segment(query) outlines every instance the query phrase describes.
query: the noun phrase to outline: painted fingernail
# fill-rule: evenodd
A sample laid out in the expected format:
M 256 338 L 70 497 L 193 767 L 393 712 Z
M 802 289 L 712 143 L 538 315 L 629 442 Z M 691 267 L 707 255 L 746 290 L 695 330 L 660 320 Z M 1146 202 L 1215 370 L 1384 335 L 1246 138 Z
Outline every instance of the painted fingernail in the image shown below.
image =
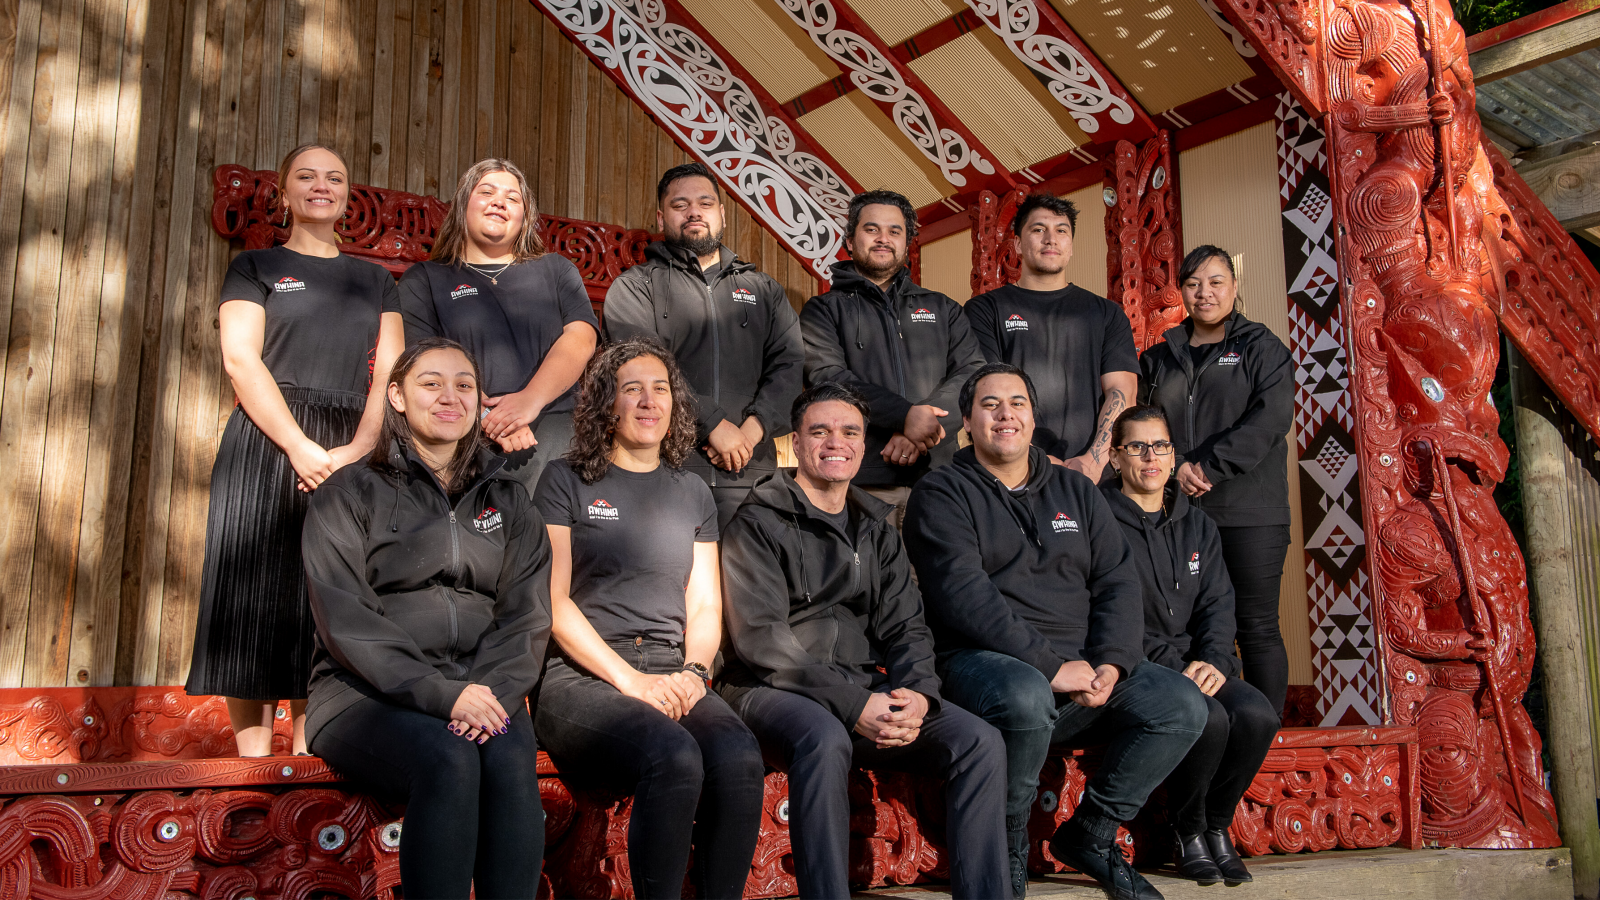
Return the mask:
M 511 717 L 505 717 L 504 719 L 504 723 L 508 725 L 511 721 Z

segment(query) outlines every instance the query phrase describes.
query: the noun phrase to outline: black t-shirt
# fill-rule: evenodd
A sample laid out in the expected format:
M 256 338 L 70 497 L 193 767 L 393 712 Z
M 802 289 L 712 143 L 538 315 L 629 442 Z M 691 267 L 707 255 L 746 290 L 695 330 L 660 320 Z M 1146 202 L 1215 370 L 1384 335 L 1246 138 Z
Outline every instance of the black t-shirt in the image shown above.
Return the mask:
M 1115 372 L 1139 373 L 1138 355 L 1127 315 L 1117 304 L 1072 284 L 1060 291 L 1040 292 L 1009 285 L 971 299 L 964 309 L 986 361 L 1014 364 L 1028 373 L 1038 393 L 1033 444 L 1062 460 L 1085 453 L 1091 444 L 1103 400 L 1100 376 Z
M 549 351 L 570 322 L 584 322 L 598 330 L 598 324 L 578 270 L 571 261 L 553 252 L 507 267 L 492 280 L 464 265 L 450 266 L 432 262 L 419 263 L 407 271 L 399 286 L 408 346 L 426 337 L 440 336 L 461 342 L 476 358 L 481 369 L 485 393 L 492 397 L 520 391 L 528 384 Z M 571 411 L 575 386 L 546 406 L 545 412 Z
M 598 482 L 586 486 L 563 458 L 547 465 L 533 498 L 546 524 L 571 527 L 572 567 L 570 596 L 603 640 L 614 641 L 638 636 L 676 643 L 683 642 L 687 619 L 685 592 L 693 565 L 693 543 L 719 540 L 716 505 L 707 484 L 695 474 L 662 466 L 648 473 L 631 472 L 612 465 Z
M 1216 344 L 1190 344 L 1188 348 L 1189 355 L 1194 366 L 1198 368 L 1204 361 L 1206 356 L 1213 348 Z
M 379 265 L 343 255 L 327 258 L 305 255 L 281 246 L 244 252 L 232 261 L 223 282 L 219 303 L 241 300 L 259 304 L 266 310 L 262 360 L 281 388 L 309 388 L 367 394 L 382 313 L 401 311 L 393 275 Z

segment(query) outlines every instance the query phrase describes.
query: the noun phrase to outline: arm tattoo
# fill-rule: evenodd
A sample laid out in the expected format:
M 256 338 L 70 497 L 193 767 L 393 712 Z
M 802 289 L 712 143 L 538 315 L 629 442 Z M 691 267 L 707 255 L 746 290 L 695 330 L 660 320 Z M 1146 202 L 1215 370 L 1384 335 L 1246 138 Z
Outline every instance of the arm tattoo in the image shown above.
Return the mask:
M 1097 426 L 1095 439 L 1089 452 L 1097 461 L 1105 458 L 1105 451 L 1109 448 L 1112 426 L 1116 418 L 1126 406 L 1126 399 L 1122 390 L 1113 388 L 1106 396 Z

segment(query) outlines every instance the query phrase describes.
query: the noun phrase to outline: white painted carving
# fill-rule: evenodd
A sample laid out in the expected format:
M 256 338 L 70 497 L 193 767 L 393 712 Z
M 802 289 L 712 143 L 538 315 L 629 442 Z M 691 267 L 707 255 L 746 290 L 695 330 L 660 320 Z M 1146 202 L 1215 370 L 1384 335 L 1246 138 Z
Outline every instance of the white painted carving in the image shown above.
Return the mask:
M 937 166 L 951 184 L 961 187 L 969 183 L 963 170 L 970 168 L 986 175 L 996 172 L 993 163 L 981 157 L 960 133 L 939 123 L 925 99 L 907 84 L 897 65 L 877 49 L 870 40 L 841 26 L 832 0 L 775 0 L 829 57 L 849 72 L 852 83 L 874 101 L 891 106 L 893 123 L 925 156 Z
M 823 278 L 843 241 L 843 222 L 851 190 L 830 167 L 813 155 L 796 149 L 795 137 L 782 121 L 766 113 L 750 89 L 691 31 L 668 23 L 660 0 L 535 0 L 579 40 L 599 63 L 620 73 L 633 97 L 650 111 L 658 123 L 676 136 L 755 212 L 758 218 Z
M 1006 44 L 1017 58 L 1039 76 L 1053 97 L 1065 107 L 1085 133 L 1094 135 L 1100 128 L 1099 114 L 1107 115 L 1114 123 L 1129 124 L 1136 115 L 1127 100 L 1114 94 L 1103 76 L 1077 48 L 1055 36 L 1038 34 L 1039 13 L 1033 0 L 965 0 L 968 4 Z

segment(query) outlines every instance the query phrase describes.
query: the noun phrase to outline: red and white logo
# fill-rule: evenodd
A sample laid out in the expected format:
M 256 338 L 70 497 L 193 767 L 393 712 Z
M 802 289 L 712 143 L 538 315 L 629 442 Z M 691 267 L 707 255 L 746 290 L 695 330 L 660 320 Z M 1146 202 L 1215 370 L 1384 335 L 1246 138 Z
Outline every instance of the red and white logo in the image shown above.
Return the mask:
M 620 511 L 607 501 L 603 499 L 597 499 L 588 506 L 587 511 L 590 518 L 600 520 L 618 520 Z
M 1052 522 L 1052 526 L 1055 533 L 1061 533 L 1066 532 L 1077 533 L 1080 531 L 1078 523 L 1073 520 L 1063 512 L 1058 512 Z
M 1029 323 L 1019 314 L 1013 314 L 1004 321 L 1003 327 L 1006 332 L 1023 331 L 1029 330 Z
M 918 308 L 909 315 L 912 322 L 924 322 L 931 323 L 936 322 L 936 315 L 930 310 L 926 308 Z
M 306 288 L 304 282 L 292 276 L 285 276 L 277 281 L 274 286 L 274 292 L 283 292 L 300 291 Z
M 1194 551 L 1189 561 L 1189 573 L 1192 575 L 1198 575 L 1200 571 L 1200 554 Z
M 500 511 L 492 507 L 483 510 L 473 521 L 473 525 L 480 533 L 487 534 L 499 529 L 503 523 L 503 517 Z
M 732 298 L 734 302 L 755 305 L 757 302 L 754 294 L 748 290 L 743 288 L 738 288 L 732 291 Z
M 459 299 L 462 297 L 476 295 L 479 293 L 476 287 L 466 283 L 462 283 L 454 288 L 451 292 L 452 299 Z
M 1238 352 L 1229 352 L 1218 359 L 1216 365 L 1221 366 L 1235 366 L 1241 363 L 1242 358 Z

